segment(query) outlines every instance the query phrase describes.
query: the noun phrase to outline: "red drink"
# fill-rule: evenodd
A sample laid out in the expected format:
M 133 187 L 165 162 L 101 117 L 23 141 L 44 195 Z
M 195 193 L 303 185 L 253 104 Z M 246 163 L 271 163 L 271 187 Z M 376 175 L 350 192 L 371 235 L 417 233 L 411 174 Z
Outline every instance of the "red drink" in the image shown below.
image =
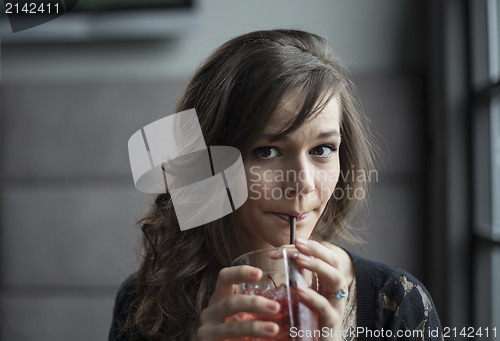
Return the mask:
M 280 306 L 279 312 L 272 315 L 241 312 L 230 317 L 225 321 L 250 321 L 257 320 L 275 322 L 279 327 L 279 332 L 275 337 L 263 338 L 247 337 L 230 340 L 237 341 L 314 341 L 319 340 L 319 315 L 300 300 L 300 296 L 296 291 L 297 285 L 312 286 L 312 273 L 305 269 L 297 269 L 294 260 L 299 252 L 293 247 L 284 246 L 276 249 L 270 249 L 258 250 L 247 253 L 237 258 L 232 262 L 232 266 L 248 265 L 260 268 L 263 272 L 263 276 L 258 282 L 240 283 L 238 293 L 249 295 L 260 295 L 278 302 Z
M 229 321 L 248 321 L 255 320 L 275 322 L 279 327 L 279 332 L 276 336 L 269 338 L 261 338 L 247 337 L 236 339 L 230 339 L 237 341 L 307 341 L 317 341 L 317 337 L 304 336 L 300 337 L 299 336 L 293 337 L 290 335 L 313 335 L 319 332 L 318 314 L 300 301 L 299 297 L 294 288 L 290 287 L 288 294 L 286 285 L 282 284 L 274 293 L 269 290 L 262 291 L 253 289 L 248 289 L 242 292 L 242 294 L 255 295 L 260 295 L 274 300 L 280 303 L 280 311 L 273 315 L 269 315 L 241 312 L 226 320 Z

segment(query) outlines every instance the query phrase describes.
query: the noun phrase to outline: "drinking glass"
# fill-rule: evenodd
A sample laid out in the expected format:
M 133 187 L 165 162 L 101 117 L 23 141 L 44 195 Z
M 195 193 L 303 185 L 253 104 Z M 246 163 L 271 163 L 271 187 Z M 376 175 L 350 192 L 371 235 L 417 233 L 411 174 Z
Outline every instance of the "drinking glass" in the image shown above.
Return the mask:
M 260 295 L 274 300 L 280 303 L 280 311 L 273 315 L 241 312 L 231 317 L 229 321 L 247 321 L 252 320 L 271 321 L 277 323 L 279 327 L 279 333 L 275 337 L 265 338 L 244 337 L 238 340 L 245 341 L 259 341 L 263 340 L 270 341 L 314 341 L 318 340 L 319 327 L 318 314 L 302 302 L 295 288 L 299 285 L 311 287 L 315 275 L 308 270 L 296 268 L 295 262 L 298 252 L 295 248 L 288 246 L 278 248 L 259 250 L 241 255 L 232 262 L 232 266 L 245 265 L 253 266 L 261 269 L 263 273 L 262 279 L 257 282 L 239 284 L 237 293 L 249 295 Z

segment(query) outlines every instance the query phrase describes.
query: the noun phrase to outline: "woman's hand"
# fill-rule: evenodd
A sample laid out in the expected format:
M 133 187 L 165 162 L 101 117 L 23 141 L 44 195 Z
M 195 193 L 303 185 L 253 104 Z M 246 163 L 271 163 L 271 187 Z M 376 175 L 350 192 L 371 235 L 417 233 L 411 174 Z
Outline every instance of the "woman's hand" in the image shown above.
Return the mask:
M 227 319 L 238 312 L 246 312 L 260 314 L 276 314 L 279 310 L 279 303 L 265 297 L 239 294 L 233 294 L 236 288 L 236 284 L 246 282 L 257 282 L 263 275 L 261 270 L 250 266 L 244 265 L 239 266 L 224 268 L 220 271 L 214 292 L 211 297 L 207 308 L 202 311 L 201 318 L 201 325 L 197 333 L 197 341 L 211 341 L 248 336 L 259 337 L 270 337 L 276 335 L 279 329 L 277 324 L 272 322 L 256 321 L 246 321 L 242 322 L 236 321 L 226 322 Z
M 297 238 L 295 244 L 296 247 L 300 253 L 297 258 L 297 265 L 307 269 L 317 274 L 318 278 L 318 291 L 300 286 L 296 288 L 304 303 L 319 313 L 321 328 L 326 327 L 330 330 L 328 337 L 324 337 L 320 340 L 342 340 L 342 323 L 347 299 L 337 299 L 337 293 L 341 290 L 347 293 L 347 284 L 344 277 L 339 259 L 334 252 L 316 241 Z

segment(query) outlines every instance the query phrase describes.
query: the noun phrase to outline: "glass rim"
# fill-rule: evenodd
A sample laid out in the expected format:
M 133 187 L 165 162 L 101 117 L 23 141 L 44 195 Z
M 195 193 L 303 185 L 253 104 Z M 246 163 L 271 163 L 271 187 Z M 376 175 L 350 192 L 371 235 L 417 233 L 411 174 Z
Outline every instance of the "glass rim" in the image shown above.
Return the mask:
M 241 255 L 237 257 L 231 262 L 231 266 L 236 266 L 241 265 L 243 264 L 234 264 L 241 259 L 245 257 L 250 257 L 254 255 L 272 251 L 277 250 L 293 250 L 297 252 L 299 251 L 296 248 L 293 244 L 287 244 L 289 245 L 284 245 L 274 248 L 264 249 L 260 249 L 248 252 Z

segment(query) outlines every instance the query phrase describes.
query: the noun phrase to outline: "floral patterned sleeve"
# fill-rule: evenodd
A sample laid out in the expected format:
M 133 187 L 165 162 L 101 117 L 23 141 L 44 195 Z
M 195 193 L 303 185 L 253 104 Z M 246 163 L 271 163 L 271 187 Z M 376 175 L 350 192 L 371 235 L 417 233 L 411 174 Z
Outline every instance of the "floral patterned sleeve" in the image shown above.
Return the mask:
M 435 308 L 431 298 L 424 286 L 419 282 L 402 274 L 399 278 L 388 282 L 379 290 L 379 303 L 382 307 L 382 320 L 383 324 L 387 330 L 386 334 L 393 334 L 391 339 L 412 340 L 444 340 L 441 325 Z
M 373 340 L 390 340 L 431 341 L 444 340 L 443 332 L 435 306 L 429 293 L 422 283 L 410 274 L 402 269 L 361 257 L 351 253 L 356 272 L 356 284 L 357 288 L 356 295 L 356 318 L 355 337 L 356 341 Z

